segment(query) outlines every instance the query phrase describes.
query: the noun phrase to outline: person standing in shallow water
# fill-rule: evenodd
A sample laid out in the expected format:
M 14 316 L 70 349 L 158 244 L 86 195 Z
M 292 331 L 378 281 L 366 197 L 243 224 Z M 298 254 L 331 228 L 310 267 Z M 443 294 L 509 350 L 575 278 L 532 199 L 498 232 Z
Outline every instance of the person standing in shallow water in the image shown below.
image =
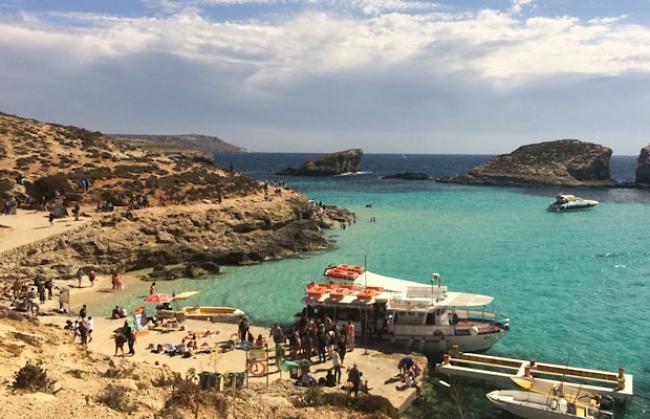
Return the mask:
M 96 278 L 96 273 L 95 271 L 91 269 L 88 275 L 88 278 L 90 282 L 90 286 L 92 287 L 94 286 L 94 282 Z
M 157 294 L 156 285 L 156 284 L 157 283 L 153 282 L 150 287 L 149 294 L 149 295 L 153 295 Z
M 78 282 L 78 288 L 81 288 L 84 274 L 83 268 L 79 268 L 79 269 L 76 274 L 76 275 Z

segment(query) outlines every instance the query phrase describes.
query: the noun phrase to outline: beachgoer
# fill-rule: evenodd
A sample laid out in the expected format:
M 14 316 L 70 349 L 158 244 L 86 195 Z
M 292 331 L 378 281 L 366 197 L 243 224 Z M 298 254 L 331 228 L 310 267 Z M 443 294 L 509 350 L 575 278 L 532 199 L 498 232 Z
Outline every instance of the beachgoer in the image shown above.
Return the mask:
M 87 313 L 87 308 L 85 304 L 84 304 L 79 312 L 79 315 L 81 319 L 84 319 L 86 317 Z
M 124 334 L 120 333 L 119 333 L 115 335 L 115 356 L 117 356 L 119 349 L 121 352 L 123 356 L 124 354 L 124 344 L 125 344 L 127 340 Z
M 111 317 L 113 319 L 118 319 L 122 316 L 119 315 L 121 314 L 118 306 L 114 306 L 116 307 L 112 310 Z
M 77 320 L 75 320 L 73 327 L 73 334 L 72 343 L 74 343 L 77 335 L 79 335 L 79 321 Z
M 53 224 L 55 217 L 53 212 L 50 212 L 49 215 L 48 219 L 49 219 L 50 226 L 53 226 Z
M 284 341 L 283 336 L 282 328 L 276 323 L 272 328 L 271 331 L 271 335 L 273 338 L 275 345 L 280 344 Z
M 354 394 L 355 397 L 357 397 L 361 382 L 361 374 L 358 369 L 356 364 L 353 364 L 353 366 L 348 372 L 348 378 L 347 380 L 349 384 L 349 392 Z
M 83 347 L 87 347 L 88 339 L 88 329 L 85 322 L 81 321 L 78 328 L 80 337 L 81 344 Z
M 355 326 L 353 322 L 349 320 L 347 327 L 347 341 L 351 352 L 354 350 L 355 334 Z
M 79 269 L 76 274 L 76 275 L 78 282 L 78 287 L 81 288 L 83 278 L 84 274 L 83 268 L 79 268 Z
M 46 297 L 45 288 L 43 284 L 39 284 L 38 287 L 38 292 L 40 304 L 44 304 L 46 299 Z
M 340 385 L 341 373 L 342 361 L 339 353 L 335 351 L 333 354 L 332 361 L 333 365 L 334 375 L 336 379 L 336 383 Z
M 47 291 L 47 297 L 48 299 L 52 299 L 53 293 L 53 282 L 50 278 L 46 279 L 46 280 L 44 285 Z
M 149 294 L 149 295 L 153 295 L 157 294 L 156 288 L 156 284 L 157 283 L 153 282 L 150 287 Z
M 88 342 L 91 342 L 92 340 L 92 334 L 94 327 L 94 320 L 89 316 L 85 323 L 86 325 L 88 337 Z
M 266 346 L 266 341 L 262 335 L 263 334 L 259 334 L 255 342 L 255 346 L 259 347 L 263 347 Z
M 398 365 L 398 369 L 401 376 L 409 372 L 413 366 L 414 363 L 412 358 L 407 356 L 408 357 L 404 357 L 399 361 Z
M 91 287 L 95 286 L 94 285 L 94 282 L 96 278 L 96 273 L 95 271 L 91 269 L 88 275 L 88 278 L 90 282 Z
M 131 328 L 127 326 L 126 332 L 126 336 L 127 342 L 129 349 L 129 354 L 133 356 L 134 354 L 135 356 L 134 344 L 135 346 L 136 337 Z

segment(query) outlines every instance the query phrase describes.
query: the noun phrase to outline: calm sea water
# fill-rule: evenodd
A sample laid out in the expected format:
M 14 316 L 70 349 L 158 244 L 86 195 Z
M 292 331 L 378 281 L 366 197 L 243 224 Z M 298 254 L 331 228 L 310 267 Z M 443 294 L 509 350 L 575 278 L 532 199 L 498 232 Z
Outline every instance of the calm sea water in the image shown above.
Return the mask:
M 189 302 L 193 304 L 230 305 L 243 308 L 257 324 L 289 319 L 299 309 L 305 283 L 318 279 L 324 267 L 331 263 L 367 263 L 370 270 L 427 283 L 432 272 L 439 272 L 449 289 L 494 295 L 496 310 L 511 319 L 512 331 L 491 350 L 491 354 L 527 358 L 615 371 L 621 363 L 634 375 L 636 399 L 618 414 L 618 418 L 650 418 L 650 361 L 647 357 L 650 344 L 650 308 L 650 192 L 623 189 L 505 188 L 439 184 L 432 181 L 384 181 L 380 175 L 404 171 L 420 171 L 435 176 L 463 173 L 489 156 L 413 155 L 365 155 L 363 170 L 372 172 L 363 176 L 324 178 L 287 178 L 287 184 L 307 194 L 312 199 L 349 208 L 358 214 L 358 223 L 349 229 L 328 232 L 337 245 L 333 250 L 268 264 L 225 269 L 225 274 L 210 280 L 165 283 L 168 292 L 200 288 L 203 292 Z M 273 173 L 288 166 L 298 166 L 309 154 L 240 154 L 216 156 L 219 165 L 231 165 L 256 178 L 274 180 Z M 464 381 L 457 386 L 465 418 L 499 418 L 508 416 L 491 406 L 484 396 L 494 386 Z M 412 417 L 457 417 L 448 391 L 428 384 L 422 397 L 407 414 Z M 561 191 L 599 200 L 602 204 L 588 211 L 572 213 L 549 213 L 545 209 Z M 618 180 L 633 180 L 635 157 L 613 157 L 612 174 Z M 370 216 L 378 218 L 376 223 L 369 223 Z

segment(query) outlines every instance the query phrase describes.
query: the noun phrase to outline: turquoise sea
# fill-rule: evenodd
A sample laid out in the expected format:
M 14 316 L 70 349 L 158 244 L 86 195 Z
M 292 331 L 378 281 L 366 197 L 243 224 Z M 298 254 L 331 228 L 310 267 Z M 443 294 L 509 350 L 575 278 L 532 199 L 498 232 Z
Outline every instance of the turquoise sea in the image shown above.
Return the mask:
M 335 244 L 333 250 L 256 266 L 229 268 L 212 280 L 183 280 L 158 286 L 168 292 L 200 288 L 203 292 L 188 303 L 237 306 L 245 310 L 257 324 L 291 320 L 293 314 L 300 310 L 304 283 L 318 279 L 328 263 L 363 263 L 366 258 L 369 270 L 428 283 L 432 272 L 440 272 L 444 284 L 453 290 L 494 295 L 496 311 L 511 319 L 511 331 L 489 353 L 524 358 L 535 356 L 538 360 L 615 371 L 621 363 L 635 378 L 635 399 L 623 410 L 616 412 L 618 418 L 650 418 L 650 321 L 650 222 L 650 192 L 627 189 L 505 188 L 439 184 L 432 181 L 388 181 L 378 178 L 383 174 L 402 171 L 424 171 L 436 176 L 463 172 L 488 156 L 394 156 L 368 155 L 363 162 L 368 175 L 319 179 L 287 179 L 287 184 L 324 203 L 346 207 L 358 213 L 358 223 L 347 229 L 327 232 Z M 306 155 L 252 154 L 216 156 L 219 164 L 227 166 L 232 162 L 238 169 L 255 177 L 274 180 L 273 172 L 306 159 Z M 463 381 L 456 384 L 465 418 L 500 418 L 509 416 L 491 406 L 484 395 L 495 388 L 489 384 Z M 447 390 L 431 384 L 425 387 L 422 398 L 408 411 L 408 417 L 458 417 Z M 545 209 L 561 191 L 602 201 L 600 205 L 584 212 L 550 213 Z M 634 157 L 614 157 L 613 177 L 629 181 L 633 175 Z M 370 216 L 377 218 L 377 223 L 369 223 Z

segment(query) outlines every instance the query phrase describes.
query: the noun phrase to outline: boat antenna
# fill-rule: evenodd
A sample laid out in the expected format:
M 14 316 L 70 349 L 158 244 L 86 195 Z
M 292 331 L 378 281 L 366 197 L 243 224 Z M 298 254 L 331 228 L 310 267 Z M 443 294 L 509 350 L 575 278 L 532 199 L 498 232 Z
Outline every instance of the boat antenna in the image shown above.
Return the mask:
M 367 255 L 364 254 L 364 288 L 367 288 Z

